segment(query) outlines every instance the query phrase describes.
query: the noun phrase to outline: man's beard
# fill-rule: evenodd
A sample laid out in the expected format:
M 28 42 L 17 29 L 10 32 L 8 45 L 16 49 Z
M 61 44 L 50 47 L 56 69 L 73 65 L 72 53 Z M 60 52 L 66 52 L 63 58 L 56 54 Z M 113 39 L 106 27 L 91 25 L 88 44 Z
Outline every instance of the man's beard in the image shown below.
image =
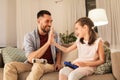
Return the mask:
M 43 29 L 41 26 L 41 30 L 45 33 L 49 33 L 50 30 L 46 31 L 44 27 Z M 49 25 L 48 27 L 50 27 Z

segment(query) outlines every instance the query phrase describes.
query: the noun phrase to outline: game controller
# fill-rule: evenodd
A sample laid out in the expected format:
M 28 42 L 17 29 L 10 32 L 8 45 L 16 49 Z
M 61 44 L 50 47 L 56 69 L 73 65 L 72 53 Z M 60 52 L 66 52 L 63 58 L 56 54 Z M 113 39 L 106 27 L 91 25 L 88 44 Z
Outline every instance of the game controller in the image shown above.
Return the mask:
M 48 60 L 44 59 L 33 58 L 32 61 L 32 63 L 39 63 L 46 64 L 48 62 L 46 61 Z
M 79 68 L 78 67 L 78 66 L 73 64 L 70 62 L 65 61 L 64 64 L 64 65 L 69 67 L 73 69 Z

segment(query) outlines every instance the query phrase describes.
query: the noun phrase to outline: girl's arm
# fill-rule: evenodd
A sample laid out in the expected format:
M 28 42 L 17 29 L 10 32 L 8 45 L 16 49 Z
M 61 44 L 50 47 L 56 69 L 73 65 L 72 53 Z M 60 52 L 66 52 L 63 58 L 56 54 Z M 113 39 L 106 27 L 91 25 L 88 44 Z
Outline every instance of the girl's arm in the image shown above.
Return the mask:
M 100 40 L 98 47 L 98 53 L 99 59 L 95 61 L 82 62 L 80 62 L 74 63 L 79 66 L 84 66 L 82 67 L 86 66 L 95 67 L 99 65 L 104 63 L 105 61 L 104 60 L 105 58 L 103 46 L 103 42 Z
M 68 53 L 77 48 L 77 46 L 75 42 L 72 46 L 71 46 L 67 48 L 58 44 L 55 42 L 52 44 L 57 47 L 59 49 L 65 53 Z

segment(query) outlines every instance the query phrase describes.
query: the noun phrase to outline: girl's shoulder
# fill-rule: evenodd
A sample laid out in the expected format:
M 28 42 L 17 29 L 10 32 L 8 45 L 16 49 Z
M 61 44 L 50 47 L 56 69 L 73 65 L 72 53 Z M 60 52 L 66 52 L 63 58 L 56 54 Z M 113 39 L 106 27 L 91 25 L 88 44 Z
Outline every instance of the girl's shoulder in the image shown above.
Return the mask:
M 101 41 L 103 44 L 103 41 L 101 37 L 100 37 L 98 38 L 97 38 L 94 45 L 96 46 L 97 49 L 99 44 Z
M 98 37 L 95 42 L 96 43 L 100 43 L 98 42 L 103 41 L 101 37 Z

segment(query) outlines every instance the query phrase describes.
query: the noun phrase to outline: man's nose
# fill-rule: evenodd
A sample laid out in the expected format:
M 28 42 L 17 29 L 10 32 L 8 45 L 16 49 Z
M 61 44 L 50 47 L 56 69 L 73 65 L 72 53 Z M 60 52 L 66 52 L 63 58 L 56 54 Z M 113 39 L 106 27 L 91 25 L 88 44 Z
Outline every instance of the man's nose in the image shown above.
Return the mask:
M 52 24 L 52 22 L 49 22 L 49 26 L 53 25 Z

